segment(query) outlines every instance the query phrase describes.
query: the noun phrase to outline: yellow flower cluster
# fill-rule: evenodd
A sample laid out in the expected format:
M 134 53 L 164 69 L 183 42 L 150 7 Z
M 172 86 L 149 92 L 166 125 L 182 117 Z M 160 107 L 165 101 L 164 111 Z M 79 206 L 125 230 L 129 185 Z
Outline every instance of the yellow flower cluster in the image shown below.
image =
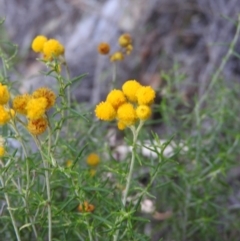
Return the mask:
M 8 103 L 10 99 L 10 94 L 6 85 L 2 85 L 0 82 L 0 125 L 3 125 L 7 123 L 14 115 L 13 110 L 9 109 L 8 107 Z
M 37 35 L 32 42 L 32 48 L 34 52 L 38 53 L 42 53 L 45 60 L 50 61 L 55 57 L 56 58 L 62 55 L 64 55 L 65 50 L 64 47 L 58 40 L 54 39 L 49 39 L 48 41 L 47 37 L 46 37 L 42 35 Z
M 27 94 L 19 95 L 14 98 L 13 101 L 13 108 L 15 112 L 24 115 L 28 118 L 28 123 L 27 127 L 30 133 L 34 135 L 38 135 L 43 133 L 47 128 L 48 124 L 48 122 L 45 116 L 46 111 L 50 109 L 55 103 L 56 97 L 55 93 L 51 90 L 45 87 L 43 87 L 36 90 L 31 94 L 33 95 Z
M 154 90 L 151 86 L 143 86 L 135 80 L 127 80 L 123 85 L 121 90 L 114 89 L 108 94 L 106 100 L 98 104 L 95 109 L 95 113 L 97 117 L 101 120 L 106 121 L 111 121 L 115 119 L 118 121 L 118 129 L 122 130 L 129 126 L 133 125 L 139 120 L 145 121 L 150 117 L 152 112 L 150 107 L 153 102 L 155 98 L 156 94 Z
M 121 49 L 115 52 L 110 55 L 109 56 L 110 61 L 113 62 L 117 61 L 121 61 L 123 60 L 125 55 L 129 55 L 132 52 L 133 48 L 131 35 L 127 33 L 123 33 L 120 37 L 119 36 L 118 43 Z M 108 43 L 104 42 L 103 42 L 98 45 L 98 52 L 103 55 L 108 55 L 110 51 L 110 46 Z

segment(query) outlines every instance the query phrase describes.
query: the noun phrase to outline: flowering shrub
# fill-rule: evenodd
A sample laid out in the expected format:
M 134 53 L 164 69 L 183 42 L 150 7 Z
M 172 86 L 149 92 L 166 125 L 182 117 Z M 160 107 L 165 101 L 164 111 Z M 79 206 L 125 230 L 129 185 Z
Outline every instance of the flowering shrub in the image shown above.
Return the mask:
M 71 78 L 65 54 L 65 48 L 58 40 L 39 35 L 33 39 L 31 47 L 39 61 L 46 67 L 45 75 L 58 81 L 56 86 L 44 86 L 27 93 L 19 93 L 9 62 L 13 57 L 1 47 L 4 41 L 0 41 L 0 57 L 2 61 L 0 76 L 0 218 L 0 240 L 46 240 L 50 241 L 65 240 L 114 240 L 151 240 L 151 236 L 156 236 L 163 240 L 239 240 L 239 214 L 231 211 L 229 207 L 229 181 L 225 177 L 227 172 L 237 165 L 239 154 L 239 127 L 236 118 L 239 114 L 238 86 L 235 91 L 228 89 L 221 81 L 217 87 L 215 84 L 222 67 L 215 74 L 209 88 L 216 88 L 212 96 L 208 95 L 211 89 L 191 106 L 186 97 L 176 90 L 185 77 L 176 66 L 169 73 L 161 72 L 161 76 L 164 86 L 160 89 L 154 89 L 151 85 L 146 86 L 134 79 L 127 80 L 117 89 L 117 62 L 126 60 L 133 50 L 133 37 L 125 32 L 117 40 L 118 49 L 113 53 L 112 48 L 106 41 L 99 44 L 95 51 L 108 60 L 113 70 L 112 84 L 104 100 L 90 108 L 74 100 L 71 92 L 76 82 L 84 80 L 82 75 Z M 230 49 L 231 54 L 236 43 L 235 38 Z M 240 32 L 239 23 L 237 33 Z

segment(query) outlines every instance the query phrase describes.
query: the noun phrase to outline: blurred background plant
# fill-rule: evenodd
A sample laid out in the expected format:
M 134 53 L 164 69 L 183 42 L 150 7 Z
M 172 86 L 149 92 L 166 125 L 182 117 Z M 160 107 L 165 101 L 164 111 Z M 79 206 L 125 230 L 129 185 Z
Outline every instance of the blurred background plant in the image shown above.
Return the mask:
M 6 18 L 4 25 L 1 25 L 1 82 L 7 84 L 13 95 L 32 92 L 42 85 L 57 89 L 57 78 L 53 78 L 54 68 L 49 69 L 40 61 L 36 61 L 37 55 L 30 50 L 32 39 L 40 33 L 59 40 L 65 46 L 65 55 L 71 75 L 71 107 L 66 121 L 69 130 L 58 139 L 54 148 L 57 167 L 51 166 L 48 170 L 51 175 L 52 240 L 113 240 L 115 217 L 124 216 L 124 232 L 119 235 L 119 240 L 239 240 L 240 177 L 239 154 L 239 39 L 236 33 L 237 21 L 240 8 L 237 0 L 209 1 L 202 0 L 182 1 L 150 0 L 147 5 L 144 0 L 68 1 L 51 1 L 46 3 L 41 0 L 27 1 L 0 1 L 0 15 Z M 45 170 L 35 144 L 30 141 L 28 147 L 29 157 L 27 162 L 20 146 L 11 130 L 5 126 L 0 129 L 4 138 L 3 145 L 12 164 L 0 172 L 4 179 L 0 195 L 1 206 L 0 213 L 0 240 L 15 240 L 15 234 L 7 207 L 5 193 L 8 195 L 19 232 L 23 240 L 45 240 L 48 234 L 47 207 L 44 177 Z M 137 79 L 140 83 L 154 87 L 158 91 L 152 120 L 148 121 L 139 135 L 137 151 L 137 160 L 133 176 L 133 188 L 127 200 L 127 211 L 120 214 L 121 195 L 124 189 L 127 167 L 126 163 L 130 157 L 131 137 L 129 131 L 119 132 L 113 124 L 99 123 L 93 116 L 94 105 L 105 99 L 112 81 L 112 68 L 107 57 L 97 54 L 97 45 L 102 42 L 108 42 L 114 51 L 118 49 L 118 37 L 125 32 L 131 33 L 134 48 L 131 54 L 117 65 L 116 85 L 118 89 L 127 79 Z M 31 176 L 28 211 L 34 222 L 39 236 L 35 238 L 24 204 L 26 189 L 21 190 L 17 187 L 26 185 L 26 163 L 28 163 Z M 196 111 L 196 107 L 223 62 L 230 49 L 230 54 L 200 108 Z M 92 153 L 98 154 L 100 162 L 97 166 L 90 166 L 87 157 Z M 50 111 L 53 120 L 60 122 L 58 112 Z M 28 141 L 30 137 L 22 129 L 24 141 Z M 66 70 L 63 66 L 61 75 L 66 76 Z M 10 42 L 17 43 L 19 51 L 17 55 L 17 47 Z M 234 35 L 236 40 L 233 44 Z

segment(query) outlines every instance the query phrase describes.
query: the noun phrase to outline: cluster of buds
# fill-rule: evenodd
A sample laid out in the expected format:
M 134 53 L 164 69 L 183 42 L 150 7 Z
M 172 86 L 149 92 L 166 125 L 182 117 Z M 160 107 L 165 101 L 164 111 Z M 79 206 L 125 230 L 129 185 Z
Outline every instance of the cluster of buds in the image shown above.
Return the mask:
M 84 201 L 84 203 L 83 204 L 79 204 L 77 208 L 78 211 L 81 212 L 93 212 L 95 208 L 95 206 L 94 205 L 89 203 L 90 202 Z
M 151 86 L 143 86 L 135 80 L 128 80 L 122 85 L 122 90 L 114 89 L 107 95 L 106 100 L 100 103 L 96 106 L 95 113 L 97 117 L 101 120 L 106 121 L 111 121 L 115 119 L 118 121 L 118 127 L 121 131 L 127 127 L 132 126 L 139 120 L 144 121 L 148 119 L 151 115 L 152 111 L 151 110 L 151 106 L 156 96 L 155 92 Z
M 31 134 L 35 135 L 39 135 L 41 134 L 47 129 L 48 123 L 45 113 L 48 110 L 55 104 L 56 96 L 54 92 L 47 88 L 43 87 L 34 91 L 31 95 L 29 94 L 25 94 L 16 96 L 13 100 L 13 110 L 18 114 L 20 114 L 26 116 L 28 121 L 27 128 Z
M 103 55 L 108 55 L 110 56 L 109 57 L 111 62 L 120 61 L 122 61 L 123 60 L 125 55 L 129 55 L 132 51 L 133 50 L 132 39 L 130 35 L 131 34 L 125 33 L 120 36 L 118 40 L 118 43 L 120 47 L 120 50 L 117 51 L 109 55 L 110 50 L 110 46 L 108 43 L 104 42 L 100 43 L 98 46 L 98 52 Z
M 43 54 L 43 59 L 47 61 L 51 61 L 53 58 L 57 58 L 64 55 L 65 50 L 64 47 L 58 40 L 54 39 L 49 39 L 48 41 L 47 37 L 46 37 L 42 35 L 37 35 L 32 42 L 32 48 L 34 52 Z

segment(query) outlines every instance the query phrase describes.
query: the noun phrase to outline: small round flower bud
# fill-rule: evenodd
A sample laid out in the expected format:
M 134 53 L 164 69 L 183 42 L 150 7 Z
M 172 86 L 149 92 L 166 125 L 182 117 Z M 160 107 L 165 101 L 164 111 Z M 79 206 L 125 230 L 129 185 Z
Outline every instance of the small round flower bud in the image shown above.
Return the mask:
M 118 51 L 116 52 L 110 56 L 110 61 L 113 62 L 118 61 L 122 61 L 124 58 L 124 56 L 122 52 Z
M 145 105 L 141 105 L 137 107 L 136 111 L 137 117 L 141 120 L 146 120 L 150 117 L 152 112 L 151 113 L 151 108 L 149 106 Z
M 126 47 L 130 44 L 132 43 L 132 39 L 130 35 L 131 34 L 124 33 L 126 34 L 123 34 L 119 37 L 118 42 L 121 47 Z
M 100 160 L 99 156 L 95 153 L 91 153 L 90 156 L 89 154 L 86 161 L 89 166 L 93 166 L 93 167 L 97 166 L 100 162 Z
M 110 47 L 108 43 L 104 42 L 100 43 L 98 46 L 98 50 L 99 54 L 106 55 L 110 52 Z

